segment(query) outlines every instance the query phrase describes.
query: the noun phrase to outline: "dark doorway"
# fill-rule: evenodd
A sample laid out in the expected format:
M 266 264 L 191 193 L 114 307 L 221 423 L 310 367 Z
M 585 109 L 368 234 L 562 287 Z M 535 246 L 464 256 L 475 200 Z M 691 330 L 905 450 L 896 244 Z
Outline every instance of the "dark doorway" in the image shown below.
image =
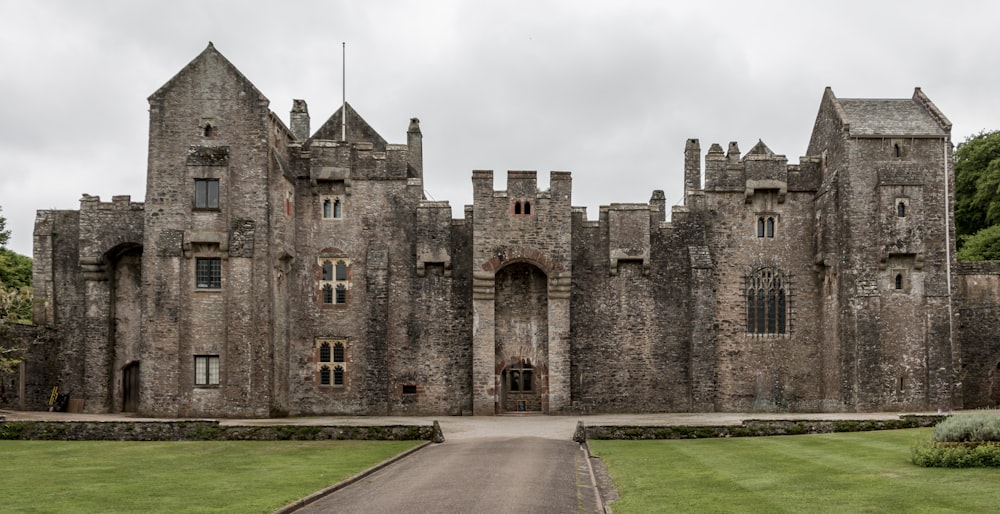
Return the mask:
M 123 405 L 122 412 L 137 412 L 139 399 L 139 362 L 135 361 L 126 365 L 123 369 L 122 390 Z

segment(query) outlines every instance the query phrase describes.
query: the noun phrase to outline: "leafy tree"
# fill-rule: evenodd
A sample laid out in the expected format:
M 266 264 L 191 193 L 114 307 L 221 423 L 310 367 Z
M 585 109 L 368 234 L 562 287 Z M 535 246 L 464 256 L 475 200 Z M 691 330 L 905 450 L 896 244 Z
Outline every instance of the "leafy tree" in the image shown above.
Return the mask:
M 0 216 L 0 248 L 5 248 L 7 243 L 9 242 L 10 230 L 6 228 L 6 219 L 1 213 Z M 2 207 L 0 207 L 0 214 L 2 211 Z
M 32 259 L 5 248 L 0 248 L 0 288 L 10 288 L 19 289 L 23 287 L 30 287 L 32 284 Z
M 960 250 L 956 253 L 956 259 L 960 261 L 973 261 L 1000 260 L 1000 223 L 983 229 L 968 237 Z
M 1000 131 L 987 132 L 983 131 L 968 138 L 957 146 L 954 156 L 954 166 L 956 187 L 955 218 L 958 247 L 962 248 L 972 235 L 991 226 L 1000 224 Z

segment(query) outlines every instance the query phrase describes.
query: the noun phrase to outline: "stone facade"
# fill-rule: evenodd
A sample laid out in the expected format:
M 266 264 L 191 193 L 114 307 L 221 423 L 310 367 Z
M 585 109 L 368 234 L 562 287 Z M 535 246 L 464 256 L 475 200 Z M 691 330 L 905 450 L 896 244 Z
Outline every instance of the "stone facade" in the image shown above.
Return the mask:
M 269 108 L 269 101 L 211 45 L 151 97 L 146 202 L 84 196 L 79 211 L 39 211 L 35 231 L 36 321 L 55 331 L 52 365 L 61 389 L 82 400 L 88 412 L 135 411 L 143 415 L 251 417 L 326 414 L 494 414 L 513 411 L 564 412 L 806 410 L 810 411 L 950 409 L 997 403 L 1000 346 L 988 337 L 1000 300 L 996 270 L 954 269 L 950 123 L 918 88 L 909 100 L 838 99 L 829 88 L 823 96 L 807 155 L 794 165 L 759 142 L 743 156 L 736 142 L 702 151 L 698 140 L 687 140 L 683 154 L 685 201 L 668 216 L 663 192 L 653 191 L 649 203 L 604 205 L 595 221 L 573 204 L 571 174 L 553 171 L 548 190 L 538 190 L 535 171 L 508 171 L 506 191 L 493 190 L 493 171 L 472 172 L 474 200 L 461 219 L 452 219 L 450 205 L 423 197 L 422 137 L 418 119 L 409 120 L 405 144 L 388 143 L 347 104 L 312 133 L 307 104 L 295 99 L 287 126 Z

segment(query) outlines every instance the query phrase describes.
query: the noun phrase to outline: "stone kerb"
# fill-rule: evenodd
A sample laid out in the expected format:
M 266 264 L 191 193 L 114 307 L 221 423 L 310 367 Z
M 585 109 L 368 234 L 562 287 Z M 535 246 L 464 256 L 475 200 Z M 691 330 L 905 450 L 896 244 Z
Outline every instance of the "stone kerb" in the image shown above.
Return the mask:
M 273 425 L 265 426 L 243 425 L 220 425 L 219 421 L 205 420 L 188 421 L 163 421 L 121 422 L 73 421 L 63 422 L 41 421 L 12 421 L 0 423 L 0 440 L 105 440 L 128 441 L 188 441 L 193 440 L 216 441 L 239 440 L 252 441 L 303 440 L 420 440 L 440 442 L 443 438 L 439 425 L 334 426 L 304 425 Z
M 745 420 L 739 425 L 702 425 L 650 426 L 629 425 L 615 426 L 609 425 L 585 426 L 580 421 L 574 435 L 574 441 L 581 442 L 588 440 L 637 440 L 747 437 L 869 431 L 932 427 L 948 416 L 941 415 L 904 415 L 897 419 L 877 420 Z

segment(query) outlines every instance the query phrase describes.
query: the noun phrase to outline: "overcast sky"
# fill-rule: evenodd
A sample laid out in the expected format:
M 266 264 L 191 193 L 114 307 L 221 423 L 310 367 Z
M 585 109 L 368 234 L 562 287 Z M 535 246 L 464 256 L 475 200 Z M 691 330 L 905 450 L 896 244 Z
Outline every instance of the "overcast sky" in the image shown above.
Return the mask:
M 341 96 L 341 42 L 347 42 L 347 99 L 388 142 L 405 143 L 409 117 L 419 117 L 424 138 L 425 189 L 432 199 L 449 201 L 457 217 L 471 200 L 471 170 L 494 169 L 496 189 L 505 189 L 505 170 L 538 170 L 540 187 L 547 188 L 549 170 L 573 171 L 573 205 L 586 206 L 592 220 L 601 204 L 648 201 L 653 190 L 664 189 L 669 204 L 681 203 L 683 151 L 686 138 L 700 138 L 703 155 L 712 142 L 738 141 L 744 153 L 760 139 L 795 164 L 804 152 L 824 88 L 830 85 L 839 98 L 909 98 L 918 85 L 952 121 L 955 144 L 980 130 L 1000 128 L 1000 2 L 813 2 L 613 1 L 267 1 L 0 1 L 0 205 L 13 233 L 10 249 L 29 256 L 36 209 L 78 209 L 82 193 L 144 199 L 149 96 L 212 42 L 270 99 L 270 108 L 287 123 L 293 97 L 307 100 L 314 130 L 339 107 Z

